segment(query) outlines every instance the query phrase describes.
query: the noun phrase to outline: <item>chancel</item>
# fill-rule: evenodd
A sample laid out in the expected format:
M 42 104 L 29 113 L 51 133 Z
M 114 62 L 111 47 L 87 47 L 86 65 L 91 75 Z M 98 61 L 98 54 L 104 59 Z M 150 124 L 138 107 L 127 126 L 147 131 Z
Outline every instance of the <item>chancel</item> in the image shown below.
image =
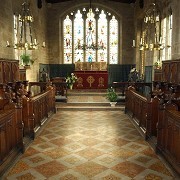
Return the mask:
M 180 1 L 174 0 L 60 0 L 7 0 L 1 3 L 0 26 L 1 37 L 0 42 L 0 178 L 5 179 L 180 179 L 180 50 L 180 26 L 179 15 Z M 115 105 L 111 106 L 111 101 L 115 101 Z

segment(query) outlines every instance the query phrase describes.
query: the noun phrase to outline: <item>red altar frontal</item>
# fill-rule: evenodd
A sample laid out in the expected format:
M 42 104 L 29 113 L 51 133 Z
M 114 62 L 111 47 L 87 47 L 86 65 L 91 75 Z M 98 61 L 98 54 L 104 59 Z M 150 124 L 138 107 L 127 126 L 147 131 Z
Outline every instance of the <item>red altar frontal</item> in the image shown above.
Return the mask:
M 77 77 L 78 78 L 76 83 L 74 84 L 74 88 L 79 89 L 106 89 L 108 86 L 108 72 L 106 71 L 95 71 L 91 70 L 93 71 L 76 71 L 74 72 Z

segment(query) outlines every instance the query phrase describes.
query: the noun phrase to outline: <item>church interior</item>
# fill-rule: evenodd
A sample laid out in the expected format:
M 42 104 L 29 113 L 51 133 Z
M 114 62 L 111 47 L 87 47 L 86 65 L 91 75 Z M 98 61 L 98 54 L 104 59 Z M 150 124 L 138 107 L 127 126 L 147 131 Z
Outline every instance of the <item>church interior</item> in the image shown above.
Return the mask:
M 180 27 L 179 11 L 180 5 L 180 0 L 15 0 L 1 1 L 0 22 L 0 139 L 0 179 L 6 180 L 11 179 L 60 179 L 64 180 L 113 179 L 150 179 L 180 179 Z

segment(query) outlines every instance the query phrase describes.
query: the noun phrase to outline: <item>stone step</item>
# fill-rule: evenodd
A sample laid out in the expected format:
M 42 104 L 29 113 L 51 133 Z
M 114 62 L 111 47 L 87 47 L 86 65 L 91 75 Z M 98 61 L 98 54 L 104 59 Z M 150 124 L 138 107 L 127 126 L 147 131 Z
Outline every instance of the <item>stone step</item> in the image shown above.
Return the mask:
M 109 106 L 56 106 L 56 111 L 124 111 L 125 107 L 122 105 L 123 106 L 118 105 L 114 107 L 111 107 L 109 103 Z
M 103 93 L 98 92 L 100 93 L 96 92 L 79 92 L 81 93 L 73 92 L 75 93 L 71 92 L 69 93 L 68 91 L 67 96 L 104 96 L 105 97 L 107 93 L 103 92 L 105 93 L 101 92 Z
M 99 106 L 103 106 L 101 107 L 107 106 L 105 107 L 110 106 L 110 102 L 66 102 L 68 103 L 60 102 L 56 102 L 56 106 L 60 107 L 75 106 L 79 107 L 80 106 L 97 106 L 95 107 Z M 124 105 L 124 103 L 118 102 L 117 102 L 116 106 L 123 105 Z

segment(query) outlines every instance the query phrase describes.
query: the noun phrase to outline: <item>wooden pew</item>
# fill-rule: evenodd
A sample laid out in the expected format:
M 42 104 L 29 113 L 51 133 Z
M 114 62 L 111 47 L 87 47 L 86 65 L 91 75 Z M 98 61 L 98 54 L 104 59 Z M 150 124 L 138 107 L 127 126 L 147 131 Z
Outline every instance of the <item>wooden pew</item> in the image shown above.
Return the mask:
M 160 114 L 159 117 L 157 129 L 157 145 L 156 149 L 158 153 L 163 154 L 163 155 L 166 159 L 180 175 L 180 113 L 179 108 L 176 103 L 170 102 L 168 102 L 162 106 L 159 113 Z
M 138 93 L 135 89 L 135 88 L 131 86 L 127 89 L 126 93 L 125 108 L 125 113 L 129 114 L 132 119 L 132 122 L 137 126 L 141 133 L 145 136 L 146 130 L 146 122 L 147 124 L 146 118 L 148 109 L 148 105 L 147 98 L 139 94 Z
M 7 168 L 8 168 L 10 164 L 18 154 L 24 151 L 23 136 L 23 131 L 22 112 L 22 107 L 20 103 L 14 103 L 12 100 L 12 94 L 11 90 L 9 86 L 5 84 L 0 84 L 0 143 L 0 177 L 4 172 Z
M 49 85 L 51 84 L 47 82 L 45 87 L 43 82 L 38 82 L 40 83 L 29 83 L 31 84 L 30 89 L 32 88 L 32 85 L 38 85 L 42 87 L 43 91 L 36 95 L 31 97 L 28 99 L 24 99 L 23 109 L 25 108 L 28 110 L 26 111 L 22 111 L 25 113 L 24 116 L 25 117 L 26 115 L 27 119 L 27 128 L 29 136 L 33 139 L 35 138 L 35 135 L 40 128 L 48 118 L 51 115 L 56 112 L 55 105 L 55 88 Z M 42 85 L 43 83 L 43 87 Z

